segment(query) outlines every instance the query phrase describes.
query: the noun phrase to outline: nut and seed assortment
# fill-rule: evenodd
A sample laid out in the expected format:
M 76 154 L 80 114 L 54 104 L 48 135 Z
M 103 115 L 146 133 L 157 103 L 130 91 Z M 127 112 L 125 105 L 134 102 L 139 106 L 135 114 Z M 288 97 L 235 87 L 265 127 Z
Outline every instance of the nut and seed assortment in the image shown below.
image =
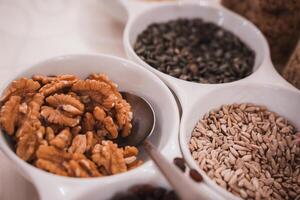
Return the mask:
M 73 75 L 48 76 L 38 75 L 34 75 L 31 79 L 25 78 L 21 78 L 12 82 L 5 91 L 1 99 L 0 122 L 1 128 L 12 140 L 15 145 L 15 152 L 22 159 L 41 169 L 58 175 L 74 177 L 95 177 L 115 174 L 127 171 L 140 165 L 142 161 L 137 159 L 138 153 L 138 148 L 131 146 L 127 146 L 123 148 L 119 148 L 112 140 L 118 137 L 126 137 L 130 134 L 132 125 L 131 122 L 133 116 L 131 107 L 118 91 L 117 85 L 113 82 L 104 74 L 92 74 L 83 80 Z
M 180 18 L 180 19 L 173 20 L 161 23 L 154 23 L 150 25 L 138 36 L 134 45 L 134 50 L 139 57 L 151 66 L 162 72 L 183 80 L 204 83 L 223 83 L 235 81 L 244 78 L 252 73 L 255 59 L 255 53 L 244 43 L 236 36 L 232 33 L 212 23 L 206 22 L 199 18 L 189 19 Z
M 295 127 L 282 117 L 262 106 L 252 104 L 244 103 L 240 104 L 224 105 L 219 109 L 212 110 L 203 117 L 197 124 L 192 133 L 189 146 L 192 156 L 209 177 L 222 187 L 236 195 L 248 200 L 269 199 L 300 199 L 300 147 L 296 145 L 293 141 L 298 133 Z

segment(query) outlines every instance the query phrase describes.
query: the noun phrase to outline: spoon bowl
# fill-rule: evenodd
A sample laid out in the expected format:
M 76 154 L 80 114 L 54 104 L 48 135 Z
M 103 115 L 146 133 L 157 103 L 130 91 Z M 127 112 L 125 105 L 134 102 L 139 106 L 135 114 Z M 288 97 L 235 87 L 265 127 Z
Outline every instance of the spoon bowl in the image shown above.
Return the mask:
M 133 94 L 126 92 L 121 92 L 123 98 L 127 100 L 127 102 L 131 105 L 133 114 L 132 125 L 132 129 L 131 133 L 128 137 L 124 138 L 119 137 L 121 138 L 116 139 L 116 143 L 121 147 L 128 146 L 138 146 L 142 144 L 144 140 L 152 135 L 155 125 L 156 117 L 155 119 L 155 114 L 154 110 L 149 102 L 143 98 Z

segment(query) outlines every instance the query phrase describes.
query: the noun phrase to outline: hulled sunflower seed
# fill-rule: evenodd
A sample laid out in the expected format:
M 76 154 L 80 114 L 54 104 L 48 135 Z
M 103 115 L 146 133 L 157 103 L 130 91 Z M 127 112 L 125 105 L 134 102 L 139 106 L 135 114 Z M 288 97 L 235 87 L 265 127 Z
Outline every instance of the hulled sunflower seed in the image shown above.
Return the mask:
M 262 106 L 245 104 L 239 104 L 225 105 L 206 114 L 201 121 L 201 126 L 195 128 L 192 135 L 198 135 L 190 140 L 190 147 L 192 147 L 194 143 L 199 144 L 196 149 L 191 148 L 193 158 L 199 162 L 199 166 L 218 184 L 234 194 L 246 199 L 253 200 L 282 199 L 295 199 L 300 192 L 300 148 L 293 143 L 293 139 L 297 131 L 288 121 Z M 193 152 L 201 152 L 203 151 L 207 152 L 202 154 Z

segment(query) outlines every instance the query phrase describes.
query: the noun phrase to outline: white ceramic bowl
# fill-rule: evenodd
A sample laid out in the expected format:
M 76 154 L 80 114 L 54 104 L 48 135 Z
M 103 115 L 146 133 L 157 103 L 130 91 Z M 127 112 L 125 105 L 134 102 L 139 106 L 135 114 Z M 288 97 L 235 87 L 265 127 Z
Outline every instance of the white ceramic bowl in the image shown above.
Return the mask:
M 266 84 L 258 84 L 247 82 L 249 83 L 235 84 L 217 89 L 211 91 L 201 97 L 198 97 L 194 103 L 185 109 L 181 120 L 180 135 L 180 144 L 183 155 L 189 165 L 190 166 L 199 170 L 204 177 L 205 182 L 212 188 L 227 199 L 240 199 L 220 187 L 207 176 L 204 171 L 203 172 L 192 157 L 188 146 L 192 132 L 198 121 L 203 118 L 203 116 L 211 110 L 219 108 L 224 104 L 243 103 L 254 103 L 258 105 L 265 105 L 270 110 L 275 112 L 289 120 L 300 131 L 300 121 L 298 120 L 300 116 L 300 92 L 296 91 L 297 90 Z
M 183 110 L 186 103 L 188 104 L 196 98 L 192 98 L 187 93 L 192 87 L 192 90 L 197 89 L 207 91 L 206 88 L 216 88 L 233 84 L 231 83 L 239 84 L 245 81 L 266 83 L 273 82 L 273 84 L 289 86 L 292 86 L 280 76 L 275 69 L 271 61 L 269 48 L 266 39 L 262 34 L 252 23 L 240 16 L 230 11 L 214 1 L 200 1 L 198 0 L 178 2 L 153 3 L 149 4 L 142 1 L 137 1 L 119 0 L 119 6 L 123 6 L 126 11 L 127 9 L 127 21 L 123 37 L 124 48 L 129 59 L 134 61 L 158 75 L 174 92 L 178 98 Z M 254 50 L 256 56 L 252 74 L 243 79 L 229 83 L 219 84 L 203 84 L 192 82 L 184 81 L 161 72 L 152 67 L 141 59 L 133 50 L 133 46 L 138 35 L 149 25 L 155 22 L 164 22 L 172 19 L 183 18 L 194 18 L 197 17 L 201 18 L 205 21 L 214 23 L 219 25 L 230 31 L 236 35 L 252 49 Z M 193 93 L 193 96 L 198 94 Z
M 271 63 L 269 49 L 266 39 L 258 29 L 250 22 L 244 18 L 230 11 L 219 4 L 215 0 L 209 1 L 194 0 L 156 2 L 149 2 L 134 0 L 117 0 L 110 2 L 104 1 L 103 5 L 111 9 L 117 9 L 121 12 L 109 12 L 119 19 L 126 23 L 123 38 L 124 49 L 129 59 L 130 59 L 138 63 L 155 73 L 173 89 L 174 84 L 179 86 L 186 84 L 202 86 L 202 84 L 184 81 L 161 72 L 152 67 L 141 59 L 134 51 L 133 46 L 136 40 L 137 36 L 151 24 L 158 22 L 165 22 L 173 19 L 184 18 L 201 18 L 205 21 L 214 23 L 230 31 L 236 35 L 252 49 L 253 49 L 256 54 L 255 63 L 252 74 L 246 78 L 252 77 L 255 73 L 258 77 L 263 72 L 263 79 L 282 79 L 276 71 Z M 270 75 L 265 76 L 265 72 Z M 210 84 L 214 86 L 218 84 Z
M 35 74 L 51 75 L 64 74 L 74 74 L 82 78 L 86 77 L 92 73 L 105 73 L 115 82 L 119 85 L 121 91 L 127 91 L 138 95 L 148 100 L 152 105 L 155 111 L 157 121 L 154 133 L 150 139 L 167 158 L 171 159 L 179 154 L 178 134 L 179 128 L 179 114 L 177 106 L 172 93 L 160 79 L 152 73 L 132 62 L 116 57 L 104 55 L 70 55 L 53 58 L 39 63 L 30 67 L 19 74 L 11 77 L 1 89 L 1 93 L 10 82 L 20 77 L 30 77 Z M 145 157 L 146 161 L 143 165 L 126 173 L 105 177 L 83 179 L 58 176 L 41 170 L 25 162 L 19 158 L 17 156 L 10 147 L 6 136 L 1 131 L 0 136 L 0 147 L 4 154 L 11 160 L 21 173 L 24 176 L 36 186 L 41 199 L 57 200 L 60 199 L 87 199 L 96 200 L 107 199 L 117 191 L 121 191 L 136 183 L 146 183 L 165 184 L 164 181 L 153 163 Z
M 262 104 L 286 117 L 295 123 L 299 115 L 300 92 L 281 77 L 276 71 L 271 61 L 269 48 L 266 40 L 260 31 L 249 21 L 225 8 L 215 1 L 207 1 L 195 0 L 174 2 L 154 3 L 147 3 L 140 1 L 116 0 L 114 4 L 122 8 L 122 12 L 113 14 L 118 16 L 126 25 L 123 37 L 124 48 L 128 57 L 159 76 L 173 91 L 179 100 L 182 111 L 180 130 L 180 144 L 182 152 L 190 167 L 198 167 L 196 163 L 192 158 L 188 148 L 188 143 L 193 129 L 199 119 L 212 108 L 217 108 L 226 103 L 237 103 L 248 102 Z M 219 84 L 203 84 L 185 81 L 170 76 L 159 71 L 152 67 L 137 56 L 133 49 L 134 44 L 138 35 L 149 25 L 155 22 L 165 22 L 172 19 L 183 18 L 195 18 L 200 17 L 205 21 L 212 22 L 232 32 L 236 35 L 251 48 L 253 49 L 256 55 L 255 63 L 252 74 L 243 79 L 229 83 Z M 219 193 L 227 199 L 239 199 L 210 180 L 202 170 L 201 172 L 205 177 L 205 181 L 214 191 Z M 299 122 L 296 126 L 299 128 Z M 107 5 L 112 7 L 114 5 Z

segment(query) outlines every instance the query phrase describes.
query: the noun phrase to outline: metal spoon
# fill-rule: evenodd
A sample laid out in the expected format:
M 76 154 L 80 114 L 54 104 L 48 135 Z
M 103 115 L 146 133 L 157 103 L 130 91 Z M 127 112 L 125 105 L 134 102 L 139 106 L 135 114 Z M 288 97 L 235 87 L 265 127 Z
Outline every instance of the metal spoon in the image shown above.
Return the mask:
M 168 161 L 154 146 L 147 138 L 152 134 L 155 126 L 155 113 L 151 105 L 144 99 L 136 95 L 125 92 L 121 92 L 123 97 L 129 102 L 132 107 L 133 115 L 133 128 L 130 136 L 123 139 L 119 139 L 116 141 L 119 146 L 127 146 L 125 145 L 136 146 L 143 145 L 144 148 L 160 170 L 170 184 L 182 200 L 222 200 L 224 199 L 210 190 L 205 184 L 201 183 L 203 187 L 197 187 L 193 181 L 185 176 L 179 169 Z

